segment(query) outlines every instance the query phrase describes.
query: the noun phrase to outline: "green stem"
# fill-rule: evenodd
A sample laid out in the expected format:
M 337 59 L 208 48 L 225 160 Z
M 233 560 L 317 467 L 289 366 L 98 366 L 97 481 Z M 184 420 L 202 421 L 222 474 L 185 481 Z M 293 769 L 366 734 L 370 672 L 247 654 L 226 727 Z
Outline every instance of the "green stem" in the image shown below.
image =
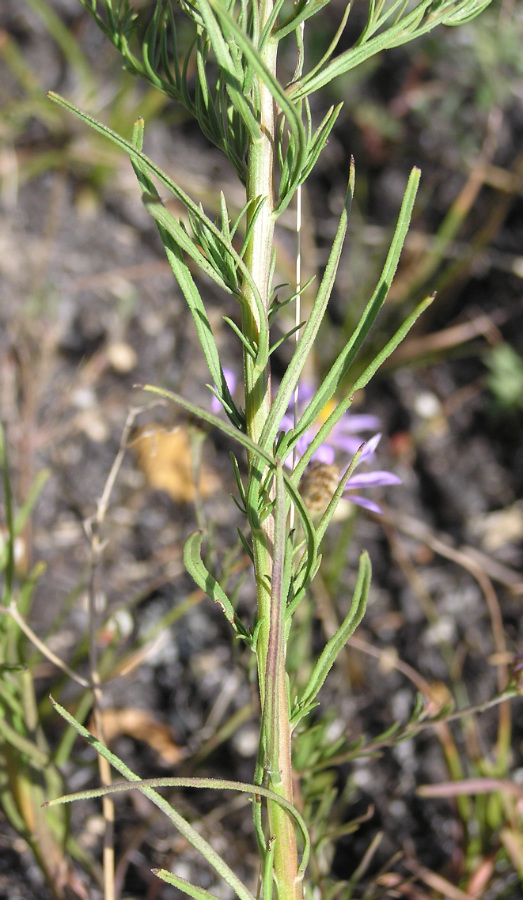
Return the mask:
M 273 512 L 259 520 L 260 505 L 269 500 L 261 496 L 267 469 L 260 457 L 251 455 L 249 461 L 249 496 L 256 584 L 258 620 L 260 624 L 257 645 L 259 683 L 262 712 L 261 757 L 264 763 L 257 776 L 268 773 L 272 789 L 292 804 L 293 797 L 289 714 L 286 685 L 285 654 L 282 619 L 283 596 L 277 570 L 282 564 L 281 552 L 285 550 L 285 540 L 277 540 L 281 547 L 276 548 L 275 520 Z M 261 137 L 251 143 L 248 163 L 247 198 L 253 210 L 258 200 L 264 200 L 253 224 L 251 238 L 245 254 L 245 261 L 263 303 L 265 322 L 259 320 L 260 312 L 254 301 L 249 284 L 245 281 L 242 328 L 247 338 L 258 346 L 260 331 L 267 326 L 271 287 L 270 280 L 274 230 L 274 165 L 275 109 L 273 95 L 258 76 L 256 84 L 260 115 Z M 301 896 L 295 829 L 291 818 L 277 803 L 269 800 L 267 805 L 268 821 L 268 839 L 278 900 L 298 900 Z M 258 443 L 271 407 L 271 384 L 269 359 L 261 360 L 263 367 L 248 353 L 244 353 L 247 434 Z M 277 43 L 268 40 L 262 50 L 264 63 L 274 76 L 276 71 Z M 282 472 L 276 480 L 282 487 L 276 491 L 276 502 L 283 503 L 283 518 L 276 516 L 279 529 L 284 536 L 285 520 L 285 497 Z M 272 12 L 272 0 L 260 0 L 258 26 L 261 33 Z M 275 569 L 275 554 L 279 558 Z
M 274 229 L 273 209 L 274 133 L 275 125 L 274 102 L 271 94 L 261 80 L 257 77 L 261 131 L 260 139 L 251 143 L 248 163 L 247 198 L 253 210 L 258 200 L 263 199 L 262 206 L 252 225 L 250 241 L 245 254 L 245 262 L 262 300 L 266 322 L 259 322 L 260 313 L 254 299 L 250 285 L 246 280 L 243 287 L 245 301 L 242 306 L 242 331 L 257 347 L 261 330 L 267 322 L 270 297 L 270 276 Z M 248 495 L 252 501 L 252 513 L 253 543 L 257 589 L 258 617 L 262 621 L 258 655 L 261 699 L 263 708 L 266 660 L 270 611 L 270 580 L 272 572 L 273 518 L 269 514 L 261 525 L 257 520 L 261 490 L 266 468 L 264 462 L 250 453 L 249 458 L 249 486 Z M 270 411 L 271 401 L 270 366 L 268 359 L 263 361 L 265 366 L 260 369 L 250 354 L 244 353 L 245 400 L 247 434 L 258 444 L 264 423 Z M 276 66 L 276 45 L 269 41 L 264 48 L 264 62 L 273 73 Z M 260 0 L 260 31 L 271 12 L 272 0 Z
M 290 714 L 287 687 L 285 634 L 285 554 L 287 543 L 287 505 L 281 460 L 277 460 L 275 482 L 274 546 L 271 585 L 271 603 L 265 678 L 265 698 L 262 739 L 264 743 L 268 782 L 272 790 L 289 802 L 293 803 L 293 780 L 291 750 Z M 274 851 L 274 870 L 279 898 L 301 898 L 301 884 L 298 878 L 298 866 L 295 827 L 288 814 L 279 804 L 272 802 L 268 803 L 269 842 L 275 837 L 274 847 L 268 844 Z

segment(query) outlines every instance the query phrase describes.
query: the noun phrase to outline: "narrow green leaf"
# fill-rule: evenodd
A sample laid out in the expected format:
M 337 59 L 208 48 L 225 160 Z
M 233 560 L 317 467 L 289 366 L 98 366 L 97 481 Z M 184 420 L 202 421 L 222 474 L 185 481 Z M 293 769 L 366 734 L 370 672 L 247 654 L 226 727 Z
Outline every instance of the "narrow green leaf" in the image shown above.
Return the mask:
M 287 410 L 297 384 L 317 336 L 334 284 L 347 228 L 347 223 L 354 190 L 355 176 L 354 162 L 352 159 L 344 205 L 326 267 L 309 319 L 297 344 L 294 353 L 281 382 L 262 433 L 261 442 L 271 446 L 274 442 L 283 417 Z
M 292 32 L 295 32 L 300 25 L 318 12 L 331 1 L 329 0 L 301 0 L 295 6 L 292 16 L 290 16 L 276 28 L 274 30 L 272 35 L 273 39 L 279 41 L 284 37 Z
M 194 240 L 197 247 L 224 282 L 238 299 L 240 294 L 236 263 L 228 249 L 224 251 L 224 242 L 227 247 L 231 247 L 228 224 L 219 241 L 189 212 L 188 217 Z M 200 203 L 200 208 L 203 215 L 203 209 Z
M 183 240 L 183 246 L 187 246 L 184 241 L 191 242 L 182 226 L 171 216 L 170 224 L 174 226 L 173 230 L 165 229 L 159 217 L 154 216 L 169 264 L 186 300 L 193 317 L 198 336 L 211 374 L 215 382 L 221 389 L 224 409 L 231 420 L 238 427 L 242 427 L 243 419 L 234 403 L 222 369 L 220 358 L 211 327 L 203 301 L 181 252 L 179 237 Z M 151 196 L 160 203 L 159 197 L 154 184 L 145 166 L 131 161 L 134 170 L 142 190 L 144 198 Z M 133 130 L 132 143 L 141 150 L 144 133 L 144 119 L 138 119 Z M 192 248 L 196 252 L 193 244 Z
M 318 542 L 320 544 L 332 519 L 340 501 L 345 487 L 348 481 L 359 462 L 363 448 L 362 446 L 354 455 L 349 465 L 346 469 L 326 509 L 321 518 L 316 530 Z
M 165 869 L 153 869 L 150 871 L 163 881 L 176 887 L 183 893 L 195 900 L 218 900 L 217 896 L 205 889 L 199 887 Z
M 253 229 L 256 221 L 262 208 L 266 201 L 266 197 L 262 197 L 252 202 L 254 205 L 253 212 L 248 221 L 248 224 L 243 242 L 239 254 L 242 259 L 244 258 L 246 250 L 250 243 Z M 251 201 L 249 201 L 244 207 L 233 226 L 232 231 L 233 237 L 240 221 L 243 216 L 248 210 L 251 205 Z
M 295 164 L 293 168 L 293 178 L 292 185 L 296 187 L 306 159 L 306 144 L 305 133 L 297 105 L 291 101 L 279 82 L 268 69 L 261 55 L 245 33 L 232 16 L 217 0 L 211 0 L 212 4 L 224 30 L 229 30 L 251 66 L 270 92 L 286 119 L 289 130 L 295 145 Z M 274 215 L 279 214 L 291 199 L 290 194 L 287 198 L 281 197 Z
M 435 295 L 431 294 L 423 300 L 407 318 L 397 331 L 355 382 L 353 389 L 354 392 L 364 388 L 369 382 L 380 367 L 391 355 L 401 343 L 417 320 L 434 301 Z
M 140 116 L 134 123 L 132 135 L 131 140 L 132 145 L 139 151 L 142 151 L 143 147 L 145 124 L 144 118 Z
M 231 240 L 230 219 L 229 214 L 224 193 L 220 190 L 220 205 L 221 227 L 221 231 L 229 244 Z
M 303 473 L 312 455 L 326 438 L 334 426 L 348 409 L 352 402 L 353 393 L 362 388 L 367 384 L 386 359 L 390 356 L 403 340 L 417 320 L 434 300 L 434 294 L 427 298 L 412 312 L 385 346 L 372 361 L 357 380 L 346 399 L 340 402 L 321 427 L 294 470 L 294 476 L 298 479 Z
M 224 8 L 220 8 L 213 10 L 207 0 L 198 0 L 198 5 L 205 24 L 206 31 L 224 78 L 232 104 L 238 112 L 247 129 L 253 141 L 259 140 L 261 135 L 260 125 L 244 93 L 243 81 L 244 77 L 243 69 L 240 64 L 235 61 L 224 36 L 227 32 L 227 27 L 219 27 L 214 14 L 215 11 L 219 17 L 226 12 Z M 227 13 L 227 23 L 234 22 L 235 26 L 239 29 L 231 16 Z
M 424 696 L 419 692 L 417 692 L 416 695 L 413 709 L 410 716 L 408 724 L 410 724 L 417 721 L 423 716 L 426 711 L 426 704 Z M 388 737 L 388 733 L 384 735 L 380 735 L 379 738 Z
M 136 787 L 155 804 L 158 808 L 162 810 L 174 826 L 207 861 L 232 889 L 240 900 L 254 900 L 253 896 L 232 870 L 212 847 L 169 803 L 148 784 L 144 783 L 140 784 L 140 778 L 120 759 L 78 722 L 74 718 L 71 714 L 50 697 L 54 707 L 64 720 L 122 775 L 133 784 L 115 785 L 111 787 L 95 791 L 95 796 L 102 796 L 106 793 L 113 793 L 119 790 Z M 49 801 L 44 805 L 48 807 L 86 797 L 90 793 L 85 791 Z
M 159 198 L 144 196 L 144 204 L 151 217 L 171 236 L 178 246 L 186 252 L 203 272 L 222 289 L 229 294 L 233 293 L 233 287 L 226 283 L 215 265 L 211 264 L 208 259 L 198 248 L 177 219 L 172 215 Z
M 187 400 L 179 394 L 151 385 L 145 385 L 144 390 L 157 394 L 176 403 L 207 423 L 216 428 L 240 444 L 251 453 L 266 462 L 272 471 L 276 468 L 276 461 L 271 454 L 247 435 L 230 424 L 223 421 L 213 414 Z M 302 524 L 307 544 L 307 551 L 303 565 L 303 585 L 308 584 L 317 559 L 317 542 L 315 530 L 303 500 L 289 476 L 284 471 L 283 476 L 285 487 L 291 498 Z
M 301 706 L 298 708 L 295 707 L 292 713 L 292 718 L 291 720 L 293 729 L 297 727 L 295 726 L 303 719 L 307 718 L 313 710 L 319 707 L 320 705 L 319 701 L 313 701 L 305 706 Z
M 335 107 L 331 107 L 317 129 L 311 140 L 309 140 L 307 148 L 307 160 L 300 179 L 302 183 L 307 179 L 315 164 L 326 144 L 343 106 L 342 102 Z
M 212 379 L 225 393 L 224 397 L 227 407 L 233 411 L 230 417 L 233 422 L 239 426 L 241 424 L 242 418 L 236 408 L 229 391 L 221 364 L 219 353 L 205 307 L 190 271 L 179 248 L 169 241 L 169 237 L 166 233 L 162 233 L 162 239 L 169 264 L 186 300 L 193 317 L 199 340 L 203 350 Z
M 371 577 L 371 566 L 370 559 L 367 553 L 363 552 L 360 557 L 358 576 L 349 611 L 344 621 L 333 636 L 327 643 L 316 663 L 308 683 L 296 704 L 296 712 L 310 705 L 316 698 L 339 654 L 363 617 L 366 607 Z
M 194 531 L 187 539 L 184 545 L 183 558 L 186 569 L 199 587 L 215 602 L 219 605 L 223 613 L 234 629 L 245 640 L 250 641 L 250 635 L 237 616 L 231 602 L 216 579 L 209 571 L 202 560 L 201 551 L 204 536 L 202 532 Z
M 237 531 L 239 538 L 245 552 L 250 560 L 254 565 L 254 556 L 252 548 L 249 544 L 245 536 L 242 532 L 240 528 L 238 528 Z M 242 512 L 245 511 L 239 507 Z M 238 504 L 236 500 L 237 506 Z
M 300 869 L 307 865 L 310 854 L 310 841 L 306 825 L 300 813 L 291 803 L 271 790 L 260 785 L 226 779 L 202 777 L 164 777 L 145 779 L 140 779 L 117 757 L 95 737 L 75 720 L 69 713 L 54 700 L 50 698 L 53 706 L 62 717 L 126 778 L 127 782 L 117 782 L 108 786 L 71 793 L 42 804 L 47 808 L 81 799 L 90 799 L 137 789 L 152 799 L 157 806 L 162 809 L 167 805 L 170 813 L 175 812 L 154 789 L 163 787 L 226 790 L 253 795 L 259 795 L 280 805 L 292 818 L 301 832 L 304 844 L 302 863 Z M 250 898 L 249 891 L 240 883 L 243 894 L 244 890 Z M 157 799 L 164 802 L 158 804 Z M 189 826 L 190 832 L 194 830 Z
M 391 726 L 378 735 L 373 739 L 372 743 L 377 743 L 388 740 L 394 736 L 401 728 L 403 730 L 400 722 L 394 722 Z
M 282 455 L 288 454 L 298 439 L 318 418 L 324 408 L 337 391 L 372 327 L 387 297 L 399 260 L 410 222 L 420 176 L 419 169 L 414 168 L 410 175 L 395 231 L 378 284 L 351 337 L 325 377 L 301 418 L 297 428 L 285 437 L 281 449 Z M 351 404 L 351 396 L 339 404 L 318 432 L 300 461 L 295 471 L 295 477 L 299 479 L 316 450 L 325 439 L 331 429 Z
M 273 29 L 283 6 L 284 6 L 285 0 L 275 0 L 275 2 L 271 4 L 271 9 L 266 21 L 262 32 L 259 38 L 259 42 L 257 45 L 260 52 L 263 50 L 268 40 L 271 40 Z M 259 26 L 255 29 L 253 29 L 253 40 L 256 41 L 258 36 Z
M 308 81 L 312 79 L 316 73 L 323 69 L 335 51 L 344 32 L 347 21 L 353 5 L 353 0 L 348 1 L 339 25 L 333 38 L 324 54 L 316 64 L 309 72 L 307 76 Z M 293 83 L 301 83 L 301 72 L 298 78 L 293 78 Z M 291 92 L 292 86 L 287 89 Z
M 230 458 L 241 503 L 243 507 L 243 511 L 246 512 L 245 508 L 246 498 L 245 489 L 242 480 L 239 466 L 238 461 L 233 453 L 231 451 Z
M 294 583 L 301 585 L 296 589 L 293 588 L 293 591 L 289 598 L 286 614 L 288 618 L 292 617 L 296 609 L 300 603 L 306 596 L 306 590 L 307 586 L 315 577 L 321 566 L 322 554 L 318 554 L 307 582 L 302 581 L 300 584 L 300 579 L 302 575 L 302 565 L 298 570 L 294 578 Z
M 256 348 L 254 347 L 249 339 L 237 325 L 227 316 L 223 316 L 223 321 L 226 322 L 238 338 L 249 356 L 254 360 L 256 359 Z
M 490 4 L 491 0 L 442 0 L 438 3 L 428 0 L 423 0 L 386 30 L 361 44 L 357 44 L 334 59 L 313 75 L 307 75 L 289 89 L 289 95 L 294 99 L 302 99 L 316 92 L 334 79 L 360 65 L 370 58 L 384 50 L 403 45 L 430 31 L 438 25 L 458 25 L 470 20 L 480 13 Z
M 270 613 L 264 687 L 265 696 L 262 721 L 262 731 L 266 754 L 265 763 L 270 772 L 268 779 L 269 785 L 281 787 L 280 727 L 282 704 L 286 704 L 286 695 L 282 696 L 282 682 L 285 677 L 285 640 L 284 617 L 286 597 L 284 593 L 284 581 L 287 544 L 287 505 L 284 487 L 282 462 L 278 459 L 274 478 L 274 512 L 273 561 L 270 588 Z M 286 722 L 283 727 L 288 727 Z
M 272 345 L 269 349 L 269 355 L 272 355 L 277 348 L 283 343 L 285 342 L 304 326 L 306 323 L 303 321 L 295 326 L 287 332 Z
M 281 300 L 278 298 L 277 293 L 271 304 L 268 315 L 270 324 L 272 325 L 278 313 L 297 298 L 302 295 L 315 280 L 315 276 L 311 276 L 297 291 Z M 274 288 L 273 291 L 275 293 L 280 289 L 284 287 L 288 287 L 288 283 L 282 283 Z
M 148 178 L 154 177 L 170 191 L 201 224 L 205 228 L 211 233 L 216 241 L 231 257 L 248 284 L 256 303 L 259 315 L 263 313 L 264 307 L 258 290 L 247 267 L 232 245 L 228 243 L 214 223 L 204 214 L 199 206 L 148 157 L 131 142 L 126 140 L 111 129 L 89 115 L 83 112 L 54 92 L 48 92 L 47 96 L 54 102 L 71 112 L 95 130 L 109 139 L 126 153 L 142 175 L 146 173 Z M 268 346 L 268 337 L 265 333 L 260 338 L 260 354 L 264 340 L 265 351 Z M 148 190 L 154 196 L 156 192 Z M 262 316 L 259 321 L 264 321 Z

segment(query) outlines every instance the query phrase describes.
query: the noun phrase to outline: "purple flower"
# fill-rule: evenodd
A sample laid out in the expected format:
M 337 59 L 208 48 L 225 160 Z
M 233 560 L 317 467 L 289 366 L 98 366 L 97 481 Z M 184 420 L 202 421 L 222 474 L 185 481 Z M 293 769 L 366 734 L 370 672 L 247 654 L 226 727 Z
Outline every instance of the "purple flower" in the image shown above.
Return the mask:
M 364 442 L 360 432 L 371 431 L 379 427 L 379 418 L 369 415 L 356 415 L 346 412 L 336 424 L 325 441 L 316 449 L 300 482 L 300 491 L 313 510 L 321 511 L 326 508 L 349 461 L 342 467 L 337 464 L 340 454 L 350 458 L 361 450 L 356 467 L 371 465 L 374 461 L 376 449 L 381 438 L 381 433 L 377 433 Z M 342 495 L 346 500 L 376 513 L 383 513 L 378 504 L 366 497 L 360 495 L 359 491 L 374 487 L 381 487 L 401 483 L 401 478 L 385 470 L 372 470 L 366 472 L 354 473 L 349 477 Z M 293 452 L 285 463 L 290 466 L 303 456 L 323 423 L 334 407 L 334 403 L 328 405 L 319 420 L 300 437 Z M 300 406 L 298 410 L 298 419 L 314 392 L 311 386 L 303 384 L 300 388 Z M 283 432 L 291 430 L 294 425 L 293 411 L 290 407 L 281 423 Z
M 227 386 L 231 395 L 233 394 L 236 387 L 237 381 L 236 375 L 231 369 L 224 367 L 223 370 L 223 375 Z M 222 410 L 222 404 L 214 393 L 211 401 L 211 411 L 216 414 Z

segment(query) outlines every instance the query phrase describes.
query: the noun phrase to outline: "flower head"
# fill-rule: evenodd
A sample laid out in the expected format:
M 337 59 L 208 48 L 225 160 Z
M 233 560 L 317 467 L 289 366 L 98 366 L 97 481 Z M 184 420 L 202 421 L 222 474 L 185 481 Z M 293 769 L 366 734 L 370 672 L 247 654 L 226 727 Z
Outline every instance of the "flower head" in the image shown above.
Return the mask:
M 312 510 L 325 510 L 349 461 L 343 466 L 340 459 L 340 453 L 350 458 L 360 451 L 355 468 L 372 466 L 382 434 L 378 432 L 367 440 L 362 439 L 362 432 L 371 431 L 379 427 L 380 421 L 376 416 L 351 414 L 347 412 L 336 423 L 325 441 L 316 449 L 300 482 L 300 492 Z M 365 496 L 361 496 L 359 492 L 369 488 L 386 486 L 401 483 L 401 478 L 385 470 L 372 470 L 351 474 L 344 488 L 342 496 L 347 500 L 366 509 L 378 513 L 383 512 L 377 503 Z M 295 448 L 294 462 L 298 461 L 305 453 L 331 410 L 329 405 L 316 423 L 300 436 Z M 314 393 L 312 386 L 304 385 L 300 387 L 300 407 L 298 411 L 298 419 Z M 289 408 L 282 420 L 282 431 L 293 429 L 294 421 L 293 411 Z M 286 463 L 291 465 L 291 457 Z

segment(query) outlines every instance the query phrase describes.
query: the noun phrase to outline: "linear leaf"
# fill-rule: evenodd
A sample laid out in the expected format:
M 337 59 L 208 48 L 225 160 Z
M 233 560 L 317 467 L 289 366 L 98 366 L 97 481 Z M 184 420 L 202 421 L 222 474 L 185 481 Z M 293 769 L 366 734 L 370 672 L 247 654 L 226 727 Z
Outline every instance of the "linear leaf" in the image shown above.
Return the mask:
M 453 0 L 443 0 L 439 3 L 435 3 L 431 0 L 424 0 L 413 9 L 384 31 L 361 44 L 357 44 L 334 59 L 322 69 L 312 76 L 307 76 L 289 88 L 289 95 L 294 99 L 303 99 L 330 83 L 333 79 L 349 71 L 383 50 L 400 46 L 430 31 L 438 25 L 458 25 L 470 20 L 481 12 L 490 4 L 491 0 L 463 0 L 457 3 Z M 430 15 L 422 19 L 428 10 Z
M 276 40 L 280 40 L 291 32 L 295 32 L 299 25 L 318 12 L 331 1 L 329 0 L 301 0 L 301 2 L 296 4 L 293 14 L 283 22 L 274 31 L 272 37 Z
M 393 336 L 367 367 L 354 384 L 348 396 L 340 402 L 318 431 L 300 460 L 294 471 L 294 476 L 298 481 L 316 450 L 326 438 L 334 426 L 351 405 L 353 394 L 358 390 L 364 388 L 382 364 L 394 351 L 398 347 L 419 317 L 434 300 L 434 294 L 423 300 L 407 318 Z
M 349 213 L 353 195 L 355 178 L 354 161 L 352 161 L 344 206 L 329 256 L 326 268 L 319 287 L 309 319 L 297 344 L 291 360 L 285 372 L 261 435 L 261 442 L 270 446 L 275 440 L 281 421 L 287 410 L 292 396 L 318 333 L 334 284 L 346 233 Z
M 232 399 L 221 364 L 219 353 L 205 307 L 187 264 L 179 248 L 174 244 L 170 244 L 169 237 L 165 232 L 161 235 L 168 261 L 186 300 L 193 317 L 199 340 L 204 353 L 211 376 L 224 395 L 227 404 L 223 407 L 232 410 L 229 414 L 232 422 L 240 428 L 243 420 Z
M 266 462 L 273 472 L 276 467 L 276 461 L 270 453 L 237 428 L 219 418 L 212 413 L 192 403 L 177 393 L 151 385 L 145 385 L 144 390 L 152 392 L 172 401 L 225 434 L 233 440 L 239 443 L 251 453 Z M 295 507 L 302 524 L 307 544 L 306 560 L 303 565 L 303 585 L 309 583 L 317 557 L 317 542 L 316 533 L 304 502 L 290 477 L 284 471 L 283 476 L 285 487 Z
M 141 784 L 141 779 L 118 757 L 114 754 L 75 719 L 70 713 L 51 698 L 53 706 L 66 722 L 81 736 L 125 778 L 135 786 L 159 808 L 164 812 L 174 826 L 232 888 L 240 900 L 254 900 L 253 896 L 232 870 L 212 847 L 169 803 L 166 799 L 159 794 L 148 784 Z M 65 802 L 71 802 L 76 799 L 81 799 L 87 795 L 85 791 L 78 794 L 55 799 L 47 802 L 45 806 L 52 806 Z M 104 792 L 114 793 L 115 784 L 112 788 L 102 789 L 101 797 Z M 124 788 L 128 789 L 132 786 L 126 784 Z
M 197 332 L 214 380 L 216 384 L 222 383 L 219 374 L 221 370 L 219 356 L 206 310 L 189 268 L 182 254 L 184 248 L 198 265 L 201 255 L 181 225 L 167 211 L 156 194 L 154 203 L 146 201 L 146 207 L 156 222 L 169 263 L 177 281 L 185 297 L 196 324 Z M 204 271 L 225 290 L 230 292 L 228 288 L 209 266 L 205 259 Z M 138 171 L 138 166 L 133 165 L 143 187 L 154 191 L 154 186 L 148 177 Z
M 397 267 L 410 222 L 420 176 L 420 169 L 414 168 L 411 173 L 404 196 L 395 231 L 378 284 L 352 335 L 325 377 L 301 418 L 297 428 L 284 438 L 280 451 L 284 457 L 289 452 L 298 439 L 316 420 L 329 401 L 335 394 L 372 327 L 385 301 Z M 329 433 L 324 426 L 320 430 L 302 458 L 296 471 L 296 477 L 300 476 L 316 449 Z M 336 409 L 329 419 L 331 427 L 343 413 L 341 411 L 335 419 Z M 350 404 L 350 399 L 346 402 L 345 411 Z
M 217 267 L 211 264 L 205 255 L 200 251 L 181 224 L 164 205 L 158 196 L 150 196 L 144 195 L 144 204 L 148 212 L 158 225 L 171 236 L 178 246 L 185 251 L 205 274 L 227 293 L 232 294 L 234 290 L 223 279 Z
M 307 179 L 324 147 L 341 111 L 343 104 L 341 103 L 335 107 L 331 107 L 309 142 L 307 149 L 307 160 L 300 179 L 302 183 Z
M 363 617 L 366 607 L 371 577 L 371 567 L 370 558 L 365 550 L 360 557 L 358 577 L 348 614 L 336 632 L 326 644 L 315 665 L 309 681 L 296 705 L 292 720 L 293 726 L 301 716 L 301 710 L 310 706 L 317 696 L 339 654 Z
M 203 212 L 200 206 L 193 201 L 165 172 L 131 142 L 126 140 L 107 126 L 77 108 L 59 95 L 50 91 L 47 95 L 51 100 L 78 117 L 92 128 L 108 138 L 125 152 L 141 171 L 145 171 L 148 175 L 158 179 L 185 207 L 213 236 L 218 244 L 222 246 L 224 250 L 230 254 L 242 275 L 248 282 L 260 314 L 263 310 L 263 304 L 256 286 L 245 264 L 233 247 L 224 237 L 216 226 Z M 268 346 L 268 339 L 265 335 L 265 339 Z M 263 339 L 260 335 L 260 344 Z
M 307 866 L 310 854 L 310 841 L 306 825 L 302 816 L 293 804 L 271 790 L 261 785 L 227 779 L 204 777 L 165 777 L 141 779 L 129 770 L 127 766 L 55 701 L 51 699 L 52 704 L 62 717 L 126 778 L 128 782 L 116 782 L 109 786 L 80 791 L 49 800 L 43 805 L 47 808 L 81 799 L 90 799 L 117 793 L 123 793 L 136 789 L 140 790 L 149 797 L 148 789 L 161 800 L 165 800 L 152 789 L 161 787 L 229 790 L 254 796 L 259 795 L 280 805 L 294 820 L 302 835 L 304 843 L 303 857 L 300 872 Z
M 235 61 L 224 36 L 224 30 L 217 23 L 214 12 L 219 15 L 223 12 L 222 8 L 213 10 L 207 0 L 199 0 L 198 5 L 204 22 L 208 37 L 223 75 L 231 101 L 248 130 L 253 141 L 259 140 L 261 135 L 260 125 L 245 97 L 243 85 L 243 70 L 240 64 Z
M 195 900 L 218 900 L 217 896 L 203 888 L 201 888 L 165 869 L 151 869 L 152 873 L 165 882 L 178 888 L 183 893 Z
M 270 92 L 274 100 L 284 115 L 291 135 L 294 140 L 296 158 L 293 170 L 292 186 L 298 183 L 300 175 L 305 163 L 307 150 L 305 132 L 299 113 L 297 105 L 291 101 L 279 82 L 267 67 L 261 55 L 247 35 L 227 10 L 215 0 L 211 0 L 215 11 L 223 26 L 231 31 L 235 40 L 253 69 Z M 290 199 L 289 195 L 286 202 L 281 198 L 275 214 L 281 212 Z
M 153 175 L 177 197 L 194 216 L 203 224 L 234 258 L 243 273 L 246 266 L 231 246 L 227 244 L 220 232 L 195 203 L 151 160 L 141 150 L 144 133 L 143 119 L 138 119 L 133 128 L 132 142 L 127 141 L 115 132 L 92 117 L 78 109 L 58 95 L 48 92 L 49 98 L 75 115 L 95 130 L 108 138 L 128 154 L 143 191 L 158 199 L 157 204 L 149 210 L 157 222 L 168 260 L 190 308 L 211 375 L 216 385 L 222 389 L 228 406 L 235 412 L 230 418 L 237 424 L 241 425 L 241 417 L 234 404 L 224 377 L 218 352 L 204 305 L 189 269 L 182 255 L 178 241 L 183 239 L 185 249 L 190 252 L 186 242 L 190 240 L 182 228 L 159 201 L 159 196 L 151 179 Z M 253 295 L 257 304 L 261 305 L 261 299 L 254 285 Z M 217 275 L 209 272 L 210 277 L 219 283 Z M 197 257 L 196 262 L 201 266 L 201 260 Z M 229 290 L 225 284 L 219 285 Z M 265 336 L 267 346 L 269 336 Z M 209 264 L 205 261 L 204 270 Z
M 223 316 L 223 321 L 227 323 L 232 330 L 236 335 L 244 347 L 249 356 L 254 360 L 256 359 L 256 350 L 249 339 L 237 325 L 227 316 Z
M 184 545 L 183 556 L 185 567 L 196 583 L 211 599 L 219 605 L 227 619 L 239 635 L 248 642 L 252 638 L 237 616 L 231 602 L 219 583 L 207 568 L 202 560 L 201 549 L 204 536 L 201 531 L 194 531 L 187 539 Z
M 344 488 L 359 462 L 363 449 L 362 445 L 354 455 L 349 465 L 344 472 L 334 493 L 317 527 L 317 535 L 318 543 L 320 544 L 334 515 L 343 494 Z

